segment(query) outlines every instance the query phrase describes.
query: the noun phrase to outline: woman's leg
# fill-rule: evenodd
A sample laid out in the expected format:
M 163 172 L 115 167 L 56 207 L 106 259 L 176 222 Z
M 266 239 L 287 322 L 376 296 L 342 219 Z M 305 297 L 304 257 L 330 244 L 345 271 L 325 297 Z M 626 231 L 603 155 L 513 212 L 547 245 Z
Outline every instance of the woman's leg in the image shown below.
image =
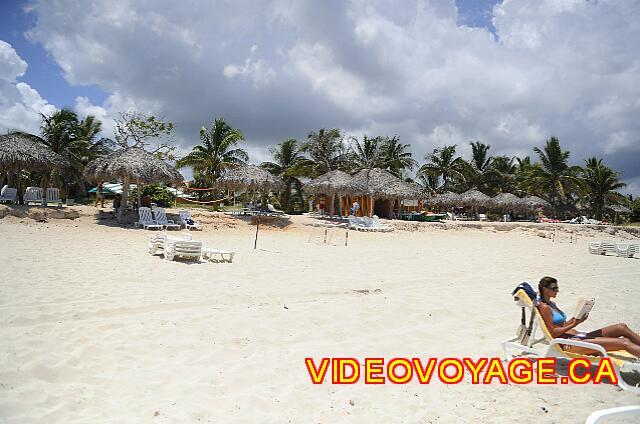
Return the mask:
M 625 337 L 632 341 L 635 344 L 640 344 L 640 335 L 631 330 L 627 325 L 623 323 L 612 325 L 602 328 L 602 337 Z
M 622 337 L 596 337 L 598 338 L 581 340 L 582 341 L 599 345 L 605 348 L 606 352 L 620 350 L 625 350 L 636 356 L 640 356 L 640 345 L 634 343 L 629 339 Z M 567 350 L 573 353 L 586 354 L 596 354 L 597 352 L 591 349 L 573 346 L 567 346 Z

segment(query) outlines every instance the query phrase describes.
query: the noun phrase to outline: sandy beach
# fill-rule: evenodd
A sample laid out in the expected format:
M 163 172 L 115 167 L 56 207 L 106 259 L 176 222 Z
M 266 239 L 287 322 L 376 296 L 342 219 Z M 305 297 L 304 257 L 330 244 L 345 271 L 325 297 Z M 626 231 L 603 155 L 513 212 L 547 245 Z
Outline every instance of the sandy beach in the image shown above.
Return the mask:
M 209 246 L 237 251 L 234 263 L 170 262 L 146 252 L 146 238 L 152 231 L 117 227 L 111 218 L 97 220 L 94 207 L 74 207 L 79 218 L 38 221 L 25 217 L 7 216 L 0 220 L 0 338 L 0 423 L 443 423 L 582 423 L 593 410 L 640 403 L 640 398 L 610 385 L 473 385 L 468 381 L 455 385 L 410 383 L 406 385 L 312 385 L 304 363 L 304 357 L 473 357 L 502 357 L 500 342 L 514 334 L 521 316 L 509 293 L 520 281 L 536 282 L 547 274 L 560 281 L 559 305 L 572 312 L 577 296 L 596 297 L 596 307 L 581 328 L 592 329 L 621 321 L 640 331 L 639 298 L 640 260 L 588 254 L 586 242 L 597 239 L 640 239 L 633 233 L 608 234 L 602 229 L 528 224 L 456 224 L 400 223 L 395 233 L 349 233 L 349 246 L 344 246 L 344 230 L 332 232 L 326 245 L 320 229 L 312 230 L 310 218 L 298 216 L 286 228 L 261 226 L 258 250 L 253 250 L 254 227 L 244 220 L 211 213 L 194 214 L 208 226 L 192 236 Z M 578 232 L 578 243 L 570 243 L 570 232 Z M 560 228 L 555 243 L 549 236 Z

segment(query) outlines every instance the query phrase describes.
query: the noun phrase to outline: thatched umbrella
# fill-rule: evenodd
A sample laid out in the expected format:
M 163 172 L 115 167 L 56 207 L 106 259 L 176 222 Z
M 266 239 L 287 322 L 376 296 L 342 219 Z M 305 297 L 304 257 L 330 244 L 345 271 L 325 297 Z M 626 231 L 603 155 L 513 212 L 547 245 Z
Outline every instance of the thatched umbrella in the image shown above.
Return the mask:
M 462 199 L 460 195 L 456 193 L 452 192 L 445 192 L 447 193 L 437 194 L 434 196 L 429 198 L 430 203 L 437 206 L 450 207 L 458 206 L 462 203 Z
M 284 190 L 286 185 L 282 179 L 270 173 L 264 169 L 254 165 L 244 165 L 227 171 L 225 175 L 216 181 L 221 187 L 232 190 L 241 189 L 259 191 L 261 192 L 261 208 L 267 208 L 267 193 L 272 190 L 277 191 Z M 255 250 L 257 247 L 258 234 L 260 219 L 260 215 L 258 215 L 254 245 Z
M 337 195 L 342 196 L 350 196 L 365 193 L 367 188 L 363 186 L 350 175 L 340 170 L 333 170 L 315 178 L 304 186 L 305 191 L 314 194 L 323 194 L 331 196 L 331 209 L 330 213 L 333 214 L 333 196 Z
M 118 213 L 118 221 L 122 221 L 122 214 L 127 205 L 129 192 L 129 184 L 134 180 L 138 186 L 138 199 L 140 203 L 140 183 L 155 183 L 159 182 L 174 183 L 182 181 L 183 177 L 175 168 L 152 154 L 139 148 L 125 148 L 98 158 L 91 162 L 85 167 L 84 176 L 89 179 L 97 181 L 103 181 L 111 179 L 123 179 L 123 192 L 120 207 Z
M 462 203 L 465 205 L 472 206 L 474 209 L 475 218 L 478 216 L 478 207 L 483 206 L 485 207 L 493 205 L 493 201 L 491 197 L 477 190 L 470 190 L 466 192 L 461 194 Z
M 4 168 L 7 172 L 17 172 L 17 189 L 19 197 L 19 203 L 22 203 L 22 193 L 20 185 L 21 175 L 21 170 L 37 170 L 58 169 L 68 166 L 68 162 L 65 158 L 49 149 L 41 138 L 32 134 L 20 132 L 15 132 L 7 134 L 0 135 L 0 167 Z M 43 205 L 46 206 L 46 177 L 43 192 Z
M 373 199 L 387 200 L 406 199 L 419 199 L 423 196 L 420 190 L 416 187 L 406 182 L 387 171 L 377 168 L 371 169 L 364 169 L 358 172 L 353 178 L 358 185 L 366 188 L 366 192 L 362 194 L 368 195 L 367 215 L 371 216 L 373 211 Z
M 545 200 L 539 197 L 532 195 L 528 196 L 527 196 L 522 199 L 529 209 L 536 209 L 542 207 L 542 208 L 551 209 L 551 204 Z
M 614 204 L 615 205 L 610 205 L 606 206 L 606 209 L 610 210 L 615 213 L 614 219 L 614 223 L 617 224 L 618 222 L 618 214 L 627 214 L 632 212 L 630 208 L 626 206 Z
M 512 210 L 516 210 L 526 208 L 525 201 L 517 196 L 511 193 L 504 192 L 497 195 L 492 199 L 494 203 L 499 209 L 503 211 Z

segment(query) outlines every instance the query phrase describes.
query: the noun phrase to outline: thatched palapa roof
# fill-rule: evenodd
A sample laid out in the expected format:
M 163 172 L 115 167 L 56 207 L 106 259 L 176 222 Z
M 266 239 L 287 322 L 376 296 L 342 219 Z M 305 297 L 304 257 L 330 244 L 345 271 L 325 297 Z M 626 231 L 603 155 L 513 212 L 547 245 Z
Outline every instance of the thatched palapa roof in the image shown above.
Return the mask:
M 304 187 L 307 192 L 314 194 L 327 194 L 350 195 L 354 195 L 361 194 L 366 192 L 366 187 L 361 186 L 351 175 L 339 170 L 333 170 L 321 175 L 305 185 Z
M 524 200 L 511 193 L 504 192 L 497 195 L 493 197 L 493 201 L 495 205 L 499 208 L 506 210 L 507 209 L 521 209 L 526 208 L 526 204 Z
M 456 193 L 452 192 L 447 192 L 442 194 L 438 194 L 428 199 L 429 203 L 437 206 L 450 207 L 457 206 L 461 204 L 462 200 L 460 195 Z
M 219 185 L 227 189 L 234 190 L 240 189 L 262 191 L 270 190 L 277 191 L 284 190 L 285 184 L 282 179 L 270 173 L 264 169 L 254 165 L 245 165 L 230 170 L 222 177 L 217 181 Z
M 14 132 L 12 133 L 0 135 L 0 167 L 9 170 L 34 170 L 58 168 L 62 168 L 68 166 L 67 160 L 47 147 L 41 138 L 32 134 L 20 132 Z
M 493 204 L 492 198 L 481 192 L 477 190 L 470 190 L 460 195 L 463 204 L 471 206 L 487 206 Z
M 617 213 L 631 213 L 631 209 L 626 206 L 622 205 L 609 205 L 605 208 Z
M 545 208 L 549 209 L 551 208 L 551 204 L 545 200 L 539 197 L 532 195 L 531 195 L 522 199 L 528 207 L 530 209 Z
M 183 177 L 174 167 L 150 153 L 138 148 L 125 148 L 98 158 L 91 162 L 85 167 L 84 174 L 86 178 L 97 181 L 100 180 L 111 180 L 128 176 L 134 181 L 138 181 L 144 183 L 156 183 L 161 182 L 170 183 L 174 183 L 182 181 Z
M 396 198 L 405 199 L 419 199 L 423 196 L 418 188 L 400 179 L 387 171 L 377 168 L 371 169 L 363 169 L 353 176 L 355 183 L 360 186 L 366 188 L 366 192 L 362 193 L 370 195 L 375 199 L 392 199 Z

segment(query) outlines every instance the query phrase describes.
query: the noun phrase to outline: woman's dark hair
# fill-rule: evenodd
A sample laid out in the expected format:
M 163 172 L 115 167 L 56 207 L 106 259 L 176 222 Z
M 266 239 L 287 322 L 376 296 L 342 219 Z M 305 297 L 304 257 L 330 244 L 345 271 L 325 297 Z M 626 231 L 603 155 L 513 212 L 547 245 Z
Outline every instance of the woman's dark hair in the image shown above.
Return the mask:
M 540 297 L 541 301 L 545 302 L 546 304 L 546 299 L 544 299 L 543 292 L 543 288 L 547 288 L 553 284 L 557 284 L 557 279 L 553 278 L 554 277 L 545 276 L 539 281 L 538 290 Z

